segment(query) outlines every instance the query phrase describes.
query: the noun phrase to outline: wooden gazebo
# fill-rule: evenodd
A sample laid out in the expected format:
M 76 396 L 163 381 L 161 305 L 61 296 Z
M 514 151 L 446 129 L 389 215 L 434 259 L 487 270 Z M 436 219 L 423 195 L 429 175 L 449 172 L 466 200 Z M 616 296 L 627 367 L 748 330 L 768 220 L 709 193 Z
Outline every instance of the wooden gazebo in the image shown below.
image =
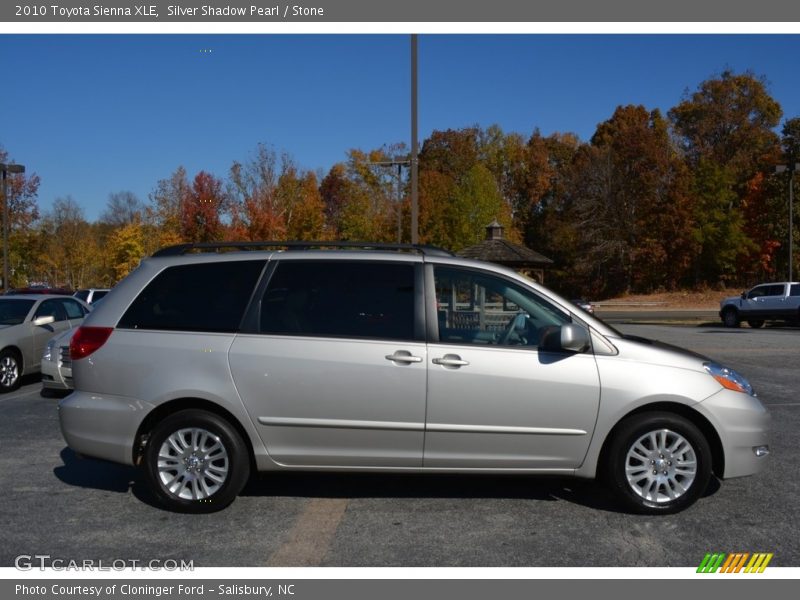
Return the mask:
M 504 238 L 504 227 L 495 220 L 486 227 L 486 239 L 477 244 L 458 251 L 457 255 L 466 258 L 481 260 L 506 266 L 522 273 L 534 279 L 540 283 L 544 283 L 544 272 L 547 267 L 553 264 L 552 260 L 533 250 L 524 246 L 513 243 Z

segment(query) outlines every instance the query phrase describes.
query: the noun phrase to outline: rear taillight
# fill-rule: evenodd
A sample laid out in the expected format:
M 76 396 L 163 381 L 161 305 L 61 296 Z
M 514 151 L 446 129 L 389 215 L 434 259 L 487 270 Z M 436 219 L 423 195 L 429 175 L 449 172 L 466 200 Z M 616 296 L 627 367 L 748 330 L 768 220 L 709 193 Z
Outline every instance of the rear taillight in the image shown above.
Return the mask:
M 76 331 L 72 337 L 70 344 L 70 355 L 73 361 L 87 357 L 103 346 L 113 332 L 113 328 L 101 327 L 81 326 Z

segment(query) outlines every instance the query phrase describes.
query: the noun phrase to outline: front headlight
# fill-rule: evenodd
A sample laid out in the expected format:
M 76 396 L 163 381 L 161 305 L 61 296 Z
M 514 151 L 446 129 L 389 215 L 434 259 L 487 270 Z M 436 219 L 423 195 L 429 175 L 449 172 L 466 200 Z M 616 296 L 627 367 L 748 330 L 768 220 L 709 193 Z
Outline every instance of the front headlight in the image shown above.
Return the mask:
M 42 359 L 42 360 L 47 361 L 52 361 L 53 359 L 55 347 L 55 340 L 53 339 L 47 343 Z
M 751 385 L 746 378 L 734 370 L 713 362 L 708 362 L 703 364 L 708 373 L 713 377 L 725 388 L 731 390 L 748 394 L 752 396 L 756 396 Z

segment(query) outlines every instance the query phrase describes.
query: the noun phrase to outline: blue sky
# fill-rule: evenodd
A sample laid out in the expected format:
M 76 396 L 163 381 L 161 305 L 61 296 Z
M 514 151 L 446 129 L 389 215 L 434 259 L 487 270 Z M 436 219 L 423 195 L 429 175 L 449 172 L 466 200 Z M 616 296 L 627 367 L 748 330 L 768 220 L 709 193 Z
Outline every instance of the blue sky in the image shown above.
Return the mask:
M 260 142 L 289 153 L 301 168 L 326 171 L 352 148 L 373 149 L 387 143 L 410 142 L 410 56 L 408 35 L 277 35 L 0 35 L 0 53 L 7 68 L 0 96 L 0 143 L 13 159 L 42 177 L 38 204 L 46 212 L 55 198 L 70 196 L 83 206 L 87 219 L 97 219 L 112 192 L 132 191 L 144 201 L 157 183 L 183 164 L 191 177 L 202 168 L 224 178 L 233 160 L 246 161 Z M 422 35 L 419 39 L 419 120 L 420 142 L 433 130 L 492 124 L 527 136 L 537 127 L 544 133 L 572 131 L 586 141 L 619 104 L 641 104 L 666 111 L 702 81 L 726 69 L 753 72 L 766 78 L 770 92 L 783 108 L 785 118 L 800 116 L 800 35 L 575 35 Z

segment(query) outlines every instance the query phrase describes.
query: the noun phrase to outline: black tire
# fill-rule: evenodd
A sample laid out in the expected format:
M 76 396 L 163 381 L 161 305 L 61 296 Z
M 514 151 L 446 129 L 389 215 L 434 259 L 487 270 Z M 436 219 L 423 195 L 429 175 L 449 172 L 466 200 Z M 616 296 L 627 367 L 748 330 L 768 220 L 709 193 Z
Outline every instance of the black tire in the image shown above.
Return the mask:
M 735 328 L 740 326 L 740 320 L 737 309 L 732 308 L 728 308 L 723 311 L 722 318 L 723 324 L 727 327 Z
M 156 425 L 149 438 L 144 453 L 143 467 L 146 481 L 158 500 L 167 509 L 185 513 L 209 513 L 223 509 L 233 501 L 248 481 L 250 473 L 250 465 L 248 448 L 235 428 L 225 419 L 213 413 L 197 409 L 189 409 L 174 413 Z
M 751 328 L 761 328 L 764 324 L 764 320 L 760 320 L 755 319 L 751 320 L 747 320 L 748 324 Z
M 15 390 L 20 387 L 22 374 L 22 362 L 18 353 L 12 349 L 4 349 L 0 354 L 0 393 L 7 393 Z
M 623 420 L 615 430 L 605 457 L 605 472 L 608 485 L 625 507 L 634 512 L 646 514 L 670 514 L 678 512 L 693 504 L 705 491 L 711 478 L 712 455 L 708 442 L 702 433 L 691 421 L 677 414 L 666 412 L 648 412 L 634 415 Z M 680 444 L 671 451 L 659 452 L 659 446 L 650 449 L 649 436 L 654 433 L 658 441 L 663 433 L 667 450 L 673 444 Z M 695 464 L 691 482 L 687 475 L 692 469 L 692 458 Z M 684 442 L 688 445 L 689 451 L 682 451 Z M 629 481 L 628 466 L 633 470 Z M 658 473 L 652 472 L 660 469 L 664 470 Z

